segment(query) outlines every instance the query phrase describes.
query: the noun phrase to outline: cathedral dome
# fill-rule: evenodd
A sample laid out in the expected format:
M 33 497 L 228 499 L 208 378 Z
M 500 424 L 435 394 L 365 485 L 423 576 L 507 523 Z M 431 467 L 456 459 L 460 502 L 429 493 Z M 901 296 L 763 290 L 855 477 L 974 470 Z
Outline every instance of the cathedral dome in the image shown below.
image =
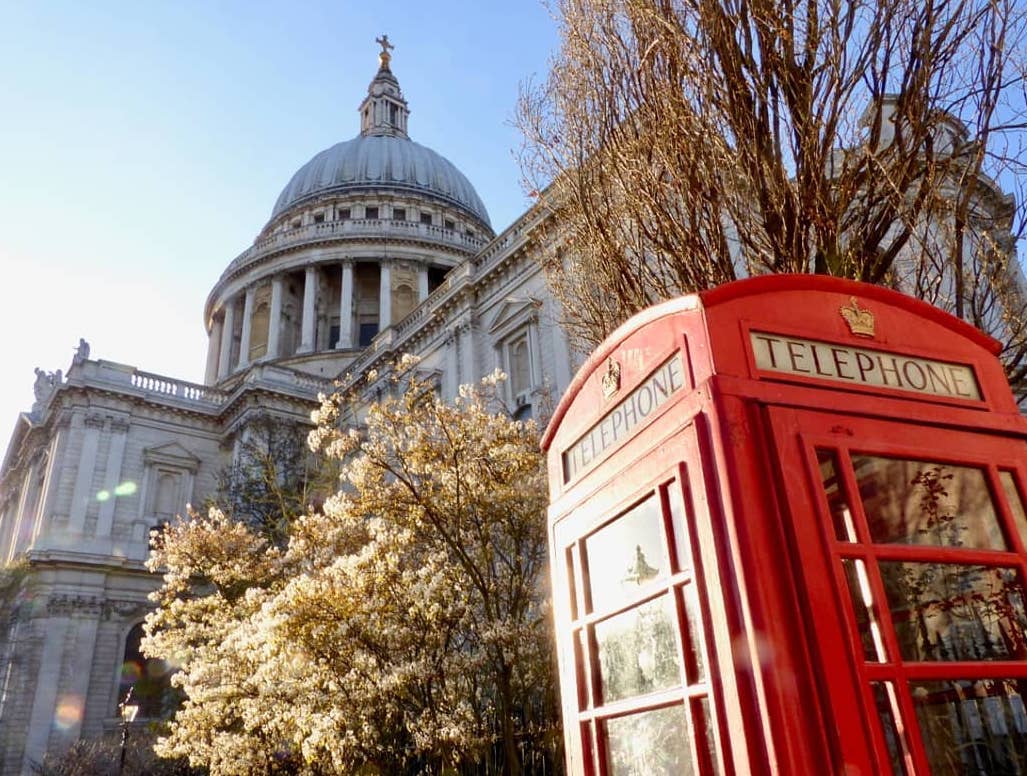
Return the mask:
M 486 224 L 491 224 L 486 209 L 470 181 L 448 160 L 433 150 L 411 140 L 404 134 L 383 132 L 379 134 L 364 133 L 353 139 L 339 143 L 317 154 L 297 171 L 278 197 L 271 216 L 272 221 L 294 206 L 324 194 L 355 192 L 365 188 L 390 188 L 439 200 L 465 210 Z

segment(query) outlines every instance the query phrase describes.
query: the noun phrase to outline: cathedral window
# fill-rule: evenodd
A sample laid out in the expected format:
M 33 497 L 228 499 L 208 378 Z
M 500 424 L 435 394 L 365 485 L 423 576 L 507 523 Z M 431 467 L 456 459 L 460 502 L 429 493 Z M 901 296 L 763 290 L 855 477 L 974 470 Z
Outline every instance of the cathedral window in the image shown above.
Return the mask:
M 376 220 L 379 218 L 379 208 L 375 206 L 371 207 L 365 207 L 365 219 Z
M 372 340 L 378 332 L 378 323 L 360 323 L 359 330 L 359 346 L 364 347 L 369 346 Z
M 420 223 L 427 225 L 432 225 L 432 215 L 433 214 L 421 211 L 420 216 Z
M 339 208 L 337 211 L 337 218 L 340 220 L 346 220 L 351 218 L 351 208 Z
M 455 222 L 450 219 L 445 219 L 444 223 L 445 229 L 450 230 L 455 230 Z
M 143 623 L 138 623 L 130 630 L 126 639 L 120 677 L 118 703 L 123 703 L 131 690 L 131 702 L 139 707 L 138 717 L 145 719 L 156 719 L 168 717 L 178 704 L 178 695 L 171 685 L 171 677 L 174 671 L 163 660 L 144 657 L 141 648 L 141 641 L 143 637 Z
M 154 517 L 163 522 L 172 520 L 179 510 L 179 495 L 181 480 L 181 472 L 158 471 L 157 476 L 156 490 L 152 513 Z
M 510 379 L 511 392 L 515 398 L 519 397 L 529 391 L 532 386 L 531 371 L 531 363 L 527 331 L 508 344 L 509 381 Z
M 313 219 L 314 223 L 323 223 L 325 220 L 325 216 L 324 212 L 318 212 L 314 214 Z
M 404 221 L 406 220 L 406 212 L 405 208 L 393 208 L 393 220 Z

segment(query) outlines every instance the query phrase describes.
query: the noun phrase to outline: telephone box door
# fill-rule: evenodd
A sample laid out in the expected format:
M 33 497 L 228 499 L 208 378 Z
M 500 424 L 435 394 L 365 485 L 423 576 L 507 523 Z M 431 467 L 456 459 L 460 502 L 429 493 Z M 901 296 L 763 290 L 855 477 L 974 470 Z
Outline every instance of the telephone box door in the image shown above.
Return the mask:
M 846 773 L 887 773 L 921 776 L 1027 774 L 1027 614 L 1025 586 L 1027 530 L 1023 439 L 770 406 L 767 411 L 775 443 L 789 539 L 809 607 L 802 615 L 819 651 L 820 685 L 834 718 L 825 722 Z

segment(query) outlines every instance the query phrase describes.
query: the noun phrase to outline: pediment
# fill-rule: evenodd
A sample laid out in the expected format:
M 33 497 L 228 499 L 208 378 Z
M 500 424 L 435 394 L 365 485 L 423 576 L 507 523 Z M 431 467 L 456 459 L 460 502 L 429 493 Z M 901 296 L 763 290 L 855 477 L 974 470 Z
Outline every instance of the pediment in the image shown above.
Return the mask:
M 178 442 L 171 442 L 158 446 L 147 448 L 142 452 L 145 463 L 155 463 L 175 466 L 195 472 L 200 463 L 200 459 Z
M 509 297 L 503 301 L 493 316 L 488 326 L 489 334 L 496 334 L 508 328 L 512 325 L 517 325 L 524 322 L 538 307 L 537 301 L 530 298 L 521 298 Z

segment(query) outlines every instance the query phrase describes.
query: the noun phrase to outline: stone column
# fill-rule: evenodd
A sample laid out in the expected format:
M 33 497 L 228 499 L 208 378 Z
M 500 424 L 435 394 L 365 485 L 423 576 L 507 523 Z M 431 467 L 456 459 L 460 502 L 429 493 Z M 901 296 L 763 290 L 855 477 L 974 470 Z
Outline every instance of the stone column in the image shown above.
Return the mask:
M 418 290 L 419 294 L 418 299 L 420 303 L 423 303 L 427 298 L 429 294 L 429 286 L 428 265 L 422 263 L 418 269 Z
M 225 304 L 217 376 L 219 380 L 223 379 L 231 373 L 231 353 L 234 335 L 235 299 L 231 298 Z
M 344 259 L 341 266 L 340 304 L 339 311 L 339 339 L 335 345 L 336 349 L 348 349 L 353 347 L 352 327 L 353 289 L 353 261 L 349 259 Z
M 241 369 L 249 364 L 249 355 L 252 327 L 252 320 L 255 291 L 255 287 L 251 286 L 246 289 L 243 314 L 240 348 L 237 368 Z
M 306 267 L 302 316 L 300 353 L 308 353 L 314 351 L 316 301 L 317 269 L 313 266 Z
M 282 275 L 276 275 L 272 279 L 266 356 L 272 359 L 279 357 L 282 306 L 283 280 Z
M 223 319 L 215 319 L 212 324 L 211 330 L 208 341 L 208 354 L 204 379 L 205 384 L 211 385 L 216 382 L 219 364 L 219 360 L 223 329 Z
M 391 294 L 392 289 L 391 278 L 391 262 L 387 259 L 381 261 L 380 268 L 379 323 L 378 331 L 382 332 L 392 324 Z

